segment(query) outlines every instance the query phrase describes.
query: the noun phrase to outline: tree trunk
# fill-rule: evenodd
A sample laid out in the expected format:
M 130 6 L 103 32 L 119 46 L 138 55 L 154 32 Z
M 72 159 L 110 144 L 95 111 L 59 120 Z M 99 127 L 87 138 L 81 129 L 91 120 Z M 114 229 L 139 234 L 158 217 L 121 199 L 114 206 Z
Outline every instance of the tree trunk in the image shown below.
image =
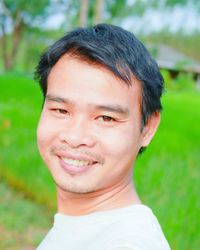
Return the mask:
M 96 24 L 101 22 L 102 21 L 104 6 L 104 0 L 96 0 L 96 6 L 95 10 L 94 23 Z
M 16 15 L 16 19 L 14 24 L 12 42 L 12 48 L 11 55 L 13 60 L 14 60 L 16 56 L 17 50 L 18 49 L 21 36 L 21 34 L 23 26 L 21 15 L 19 11 L 17 11 Z
M 89 4 L 88 0 L 81 0 L 80 15 L 79 23 L 81 27 L 82 25 L 82 27 L 86 26 L 87 22 L 88 10 Z
M 7 37 L 5 29 L 5 19 L 2 18 L 1 29 L 2 34 L 1 41 L 1 46 L 2 54 L 4 69 L 6 70 L 10 69 L 11 65 L 11 62 L 8 54 L 7 41 L 8 40 Z
M 17 50 L 19 46 L 21 35 L 23 27 L 22 19 L 19 10 L 16 14 L 16 16 L 15 20 L 13 20 L 14 25 L 13 26 L 12 36 L 11 43 L 11 49 L 8 49 L 8 45 L 9 39 L 8 35 L 6 33 L 6 28 L 5 30 L 6 24 L 5 25 L 6 18 L 3 19 L 1 25 L 2 34 L 1 41 L 2 55 L 4 67 L 5 70 L 10 70 L 12 69 L 14 65 L 14 61 L 16 56 Z

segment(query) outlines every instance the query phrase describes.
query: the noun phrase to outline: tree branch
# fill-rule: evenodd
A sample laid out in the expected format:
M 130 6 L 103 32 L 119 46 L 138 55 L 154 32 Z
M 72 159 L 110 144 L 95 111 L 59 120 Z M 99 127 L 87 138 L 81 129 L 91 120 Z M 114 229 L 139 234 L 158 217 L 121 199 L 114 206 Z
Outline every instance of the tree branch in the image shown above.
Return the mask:
M 2 7 L 3 13 L 4 15 L 10 17 L 12 20 L 12 15 L 10 11 L 7 7 L 4 1 L 5 0 L 2 0 L 0 3 L 1 9 Z

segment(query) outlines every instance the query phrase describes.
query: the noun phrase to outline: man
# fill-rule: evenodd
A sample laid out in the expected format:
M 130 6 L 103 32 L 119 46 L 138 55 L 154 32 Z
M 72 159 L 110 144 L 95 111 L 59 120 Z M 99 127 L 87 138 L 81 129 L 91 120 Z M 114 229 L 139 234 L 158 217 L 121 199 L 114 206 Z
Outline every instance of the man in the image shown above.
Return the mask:
M 132 179 L 132 169 L 137 156 L 150 142 L 154 135 L 159 124 L 161 106 L 160 99 L 163 88 L 163 79 L 155 62 L 141 43 L 129 32 L 115 26 L 104 24 L 100 24 L 90 28 L 79 28 L 69 33 L 54 44 L 43 54 L 37 67 L 36 76 L 40 83 L 44 96 L 43 108 L 37 132 L 39 151 L 51 174 L 56 184 L 58 212 L 55 216 L 54 225 L 37 250 L 123 250 L 168 250 L 169 246 L 155 217 L 149 208 L 142 204 L 136 192 Z

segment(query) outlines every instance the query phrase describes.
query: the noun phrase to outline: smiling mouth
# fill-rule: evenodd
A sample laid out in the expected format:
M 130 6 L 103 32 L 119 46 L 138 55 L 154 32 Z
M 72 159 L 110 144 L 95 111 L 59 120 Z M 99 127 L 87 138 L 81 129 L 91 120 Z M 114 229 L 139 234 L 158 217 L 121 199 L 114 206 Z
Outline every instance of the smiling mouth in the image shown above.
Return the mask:
M 61 158 L 63 161 L 65 163 L 72 166 L 77 167 L 82 167 L 92 165 L 98 163 L 94 161 L 83 160 L 73 159 L 65 157 L 61 157 Z
M 62 156 L 63 157 L 59 157 L 60 161 L 60 165 L 64 171 L 73 176 L 86 173 L 91 169 L 94 169 L 98 164 L 98 162 L 96 161 L 90 160 L 86 160 L 74 159 Z

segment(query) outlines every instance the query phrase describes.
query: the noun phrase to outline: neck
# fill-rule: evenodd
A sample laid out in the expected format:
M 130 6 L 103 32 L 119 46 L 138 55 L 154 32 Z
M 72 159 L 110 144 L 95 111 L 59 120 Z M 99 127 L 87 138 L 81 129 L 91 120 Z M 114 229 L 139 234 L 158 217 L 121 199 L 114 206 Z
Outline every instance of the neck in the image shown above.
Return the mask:
M 64 214 L 77 216 L 80 215 L 84 215 L 99 211 L 109 210 L 129 206 L 135 204 L 141 204 L 140 200 L 136 192 L 131 177 L 128 181 L 121 183 L 111 187 L 106 188 L 102 190 L 84 194 L 71 193 L 63 190 L 57 187 L 57 194 L 58 212 Z

